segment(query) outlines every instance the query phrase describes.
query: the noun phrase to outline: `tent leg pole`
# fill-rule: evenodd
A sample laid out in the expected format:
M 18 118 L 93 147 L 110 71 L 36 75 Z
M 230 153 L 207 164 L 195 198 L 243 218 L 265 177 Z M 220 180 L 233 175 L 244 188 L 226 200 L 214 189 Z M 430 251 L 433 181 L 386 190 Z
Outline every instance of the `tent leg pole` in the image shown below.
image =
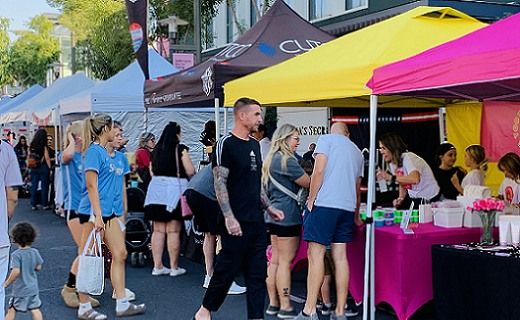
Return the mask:
M 440 142 L 442 143 L 446 141 L 447 141 L 446 130 L 445 124 L 446 110 L 443 106 L 442 108 L 439 108 L 439 124 L 440 138 Z
M 227 134 L 228 130 L 228 111 L 226 107 L 223 108 L 224 114 L 224 122 L 223 127 L 224 131 L 224 135 Z
M 148 132 L 148 109 L 149 108 L 145 107 L 144 118 L 144 122 L 145 128 L 144 132 Z
M 218 140 L 220 136 L 220 125 L 219 102 L 219 98 L 215 98 L 214 101 L 215 122 L 216 134 L 216 140 Z
M 370 124 L 369 167 L 367 206 L 367 224 L 366 233 L 365 256 L 364 283 L 363 308 L 363 320 L 369 319 L 374 320 L 375 316 L 374 268 L 374 232 L 372 214 L 373 208 L 375 204 L 375 180 L 376 143 L 377 108 L 378 101 L 378 97 L 374 95 L 370 95 Z

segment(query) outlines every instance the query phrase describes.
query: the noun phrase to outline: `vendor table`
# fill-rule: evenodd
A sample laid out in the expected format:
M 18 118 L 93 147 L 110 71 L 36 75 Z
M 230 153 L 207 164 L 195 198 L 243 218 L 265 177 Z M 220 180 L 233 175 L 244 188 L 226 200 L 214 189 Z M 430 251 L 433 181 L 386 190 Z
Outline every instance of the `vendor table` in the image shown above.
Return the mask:
M 520 319 L 520 260 L 517 256 L 497 256 L 492 253 L 476 250 L 466 250 L 456 249 L 445 246 L 434 246 L 432 250 L 433 264 L 433 283 L 436 318 L 442 320 L 446 319 L 471 320 L 489 319 L 512 320 Z
M 422 306 L 433 299 L 432 278 L 432 268 L 431 247 L 435 244 L 454 244 L 478 241 L 480 237 L 480 228 L 440 228 L 430 223 L 418 225 L 414 230 L 414 234 L 405 234 L 398 226 L 375 228 L 375 303 L 387 302 L 394 310 L 399 319 L 408 319 Z M 364 228 L 358 228 L 355 233 L 354 241 L 347 246 L 347 251 L 351 275 L 350 279 L 349 290 L 354 299 L 358 302 L 362 302 L 363 294 L 365 233 Z M 303 240 L 293 265 L 306 258 L 307 245 Z

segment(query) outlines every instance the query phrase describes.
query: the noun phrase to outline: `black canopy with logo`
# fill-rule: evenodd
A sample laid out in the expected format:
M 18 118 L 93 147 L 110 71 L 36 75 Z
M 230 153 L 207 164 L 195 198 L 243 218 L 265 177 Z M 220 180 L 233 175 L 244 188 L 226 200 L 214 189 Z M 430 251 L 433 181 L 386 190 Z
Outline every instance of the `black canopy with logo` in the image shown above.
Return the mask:
M 195 66 L 177 73 L 158 79 L 147 80 L 145 84 L 145 106 L 149 108 L 166 107 L 201 107 L 214 106 L 214 98 L 223 98 L 223 84 L 229 81 L 273 65 L 307 51 L 323 43 L 333 39 L 331 35 L 314 26 L 302 18 L 281 0 L 277 0 L 265 15 L 249 30 L 234 42 L 229 44 L 213 57 Z

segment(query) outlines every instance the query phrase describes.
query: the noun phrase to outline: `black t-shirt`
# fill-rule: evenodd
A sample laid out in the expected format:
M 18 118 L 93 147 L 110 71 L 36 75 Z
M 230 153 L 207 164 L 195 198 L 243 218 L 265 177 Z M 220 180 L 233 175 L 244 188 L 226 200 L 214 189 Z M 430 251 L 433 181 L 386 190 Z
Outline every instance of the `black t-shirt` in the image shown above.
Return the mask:
M 252 138 L 245 140 L 239 138 L 229 133 L 228 135 L 220 139 L 217 144 L 215 156 L 213 158 L 213 167 L 217 166 L 221 166 L 229 169 L 229 174 L 227 182 L 227 187 L 232 211 L 238 221 L 251 222 L 263 222 L 264 218 L 261 208 L 261 171 L 262 165 L 260 147 L 258 141 Z
M 459 194 L 458 190 L 452 185 L 451 179 L 456 172 L 460 183 L 466 174 L 458 167 L 454 167 L 448 170 L 443 170 L 436 166 L 433 170 L 434 175 L 440 188 L 440 194 L 445 197 L 443 198 L 455 200 Z
M 158 156 L 155 151 L 152 155 L 152 170 L 154 175 L 159 176 L 177 177 L 177 161 L 179 162 L 180 169 L 179 172 L 181 178 L 188 178 L 185 169 L 182 164 L 182 151 L 189 151 L 188 147 L 182 144 L 179 144 L 177 149 L 178 151 L 178 160 L 176 160 L 175 157 L 171 156 L 167 162 L 161 165 L 159 160 L 154 158 Z M 175 149 L 168 151 L 172 155 L 175 153 Z

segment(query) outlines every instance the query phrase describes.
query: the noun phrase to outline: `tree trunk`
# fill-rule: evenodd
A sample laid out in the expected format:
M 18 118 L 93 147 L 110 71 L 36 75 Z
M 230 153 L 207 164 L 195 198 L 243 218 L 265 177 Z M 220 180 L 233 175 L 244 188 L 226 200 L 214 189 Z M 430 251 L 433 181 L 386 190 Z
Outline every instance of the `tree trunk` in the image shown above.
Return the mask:
M 241 35 L 245 33 L 245 29 L 240 23 L 238 20 L 237 12 L 236 9 L 235 4 L 233 0 L 227 0 L 227 4 L 231 9 L 233 15 L 232 16 L 233 21 L 237 29 L 238 29 L 239 35 Z

